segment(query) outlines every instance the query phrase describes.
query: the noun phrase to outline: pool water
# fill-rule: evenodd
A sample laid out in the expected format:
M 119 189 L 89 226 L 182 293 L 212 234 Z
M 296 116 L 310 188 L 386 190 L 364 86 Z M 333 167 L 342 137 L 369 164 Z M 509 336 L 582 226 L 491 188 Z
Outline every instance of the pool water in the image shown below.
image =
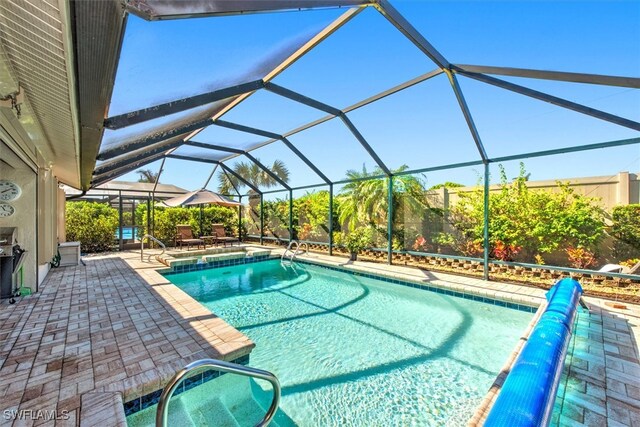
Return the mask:
M 281 415 L 279 424 L 289 423 L 304 426 L 464 425 L 484 396 L 533 315 L 527 312 L 390 283 L 307 264 L 284 266 L 277 260 L 258 263 L 169 275 L 168 279 L 254 341 L 257 345 L 251 354 L 250 365 L 276 373 L 282 385 Z M 208 383 L 196 389 L 209 388 Z M 267 385 L 260 385 L 266 393 Z
M 136 238 L 136 232 L 139 227 L 135 227 L 125 226 L 123 227 L 122 228 L 122 239 L 125 240 L 131 240 Z M 114 234 L 116 239 L 120 239 L 120 234 L 119 230 L 116 230 Z

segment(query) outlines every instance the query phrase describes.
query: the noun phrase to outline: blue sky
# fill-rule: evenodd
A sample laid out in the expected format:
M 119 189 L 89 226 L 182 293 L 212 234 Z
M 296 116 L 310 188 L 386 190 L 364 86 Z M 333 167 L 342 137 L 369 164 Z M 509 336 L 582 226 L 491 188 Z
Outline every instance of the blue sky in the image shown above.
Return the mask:
M 640 77 L 640 1 L 546 1 L 530 2 L 392 1 L 396 8 L 452 63 L 505 66 Z M 129 17 L 110 113 L 114 115 L 244 81 L 265 71 L 255 66 L 313 34 L 342 13 L 341 9 L 157 22 L 146 22 L 133 16 Z M 434 69 L 435 65 L 378 13 L 370 7 L 276 78 L 276 83 L 341 109 L 369 96 Z M 478 154 L 446 77 L 441 75 L 348 115 L 390 169 L 405 164 L 414 169 L 479 159 Z M 640 136 L 637 132 L 462 77 L 460 83 L 489 156 L 501 156 Z M 343 179 L 346 169 L 374 168 L 374 162 L 342 124 L 336 119 L 289 138 L 333 180 Z M 640 173 L 640 145 L 524 161 L 534 180 L 610 174 L 623 170 Z M 227 120 L 281 134 L 326 114 L 261 90 L 223 117 Z M 640 122 L 640 90 L 634 89 L 502 77 L 508 80 Z M 279 141 L 252 153 L 266 164 L 280 158 L 290 167 L 292 186 L 320 183 L 320 179 Z M 212 168 L 206 164 L 168 160 L 161 181 L 192 189 L 202 187 Z M 211 143 L 232 143 L 239 147 L 263 141 L 262 137 L 211 127 L 193 139 Z M 447 180 L 475 184 L 480 167 L 427 174 L 429 185 Z M 510 174 L 517 175 L 517 161 L 506 165 Z M 108 137 L 117 139 L 122 134 L 114 133 Z M 130 174 L 119 179 L 136 179 Z M 157 170 L 158 162 L 147 167 Z

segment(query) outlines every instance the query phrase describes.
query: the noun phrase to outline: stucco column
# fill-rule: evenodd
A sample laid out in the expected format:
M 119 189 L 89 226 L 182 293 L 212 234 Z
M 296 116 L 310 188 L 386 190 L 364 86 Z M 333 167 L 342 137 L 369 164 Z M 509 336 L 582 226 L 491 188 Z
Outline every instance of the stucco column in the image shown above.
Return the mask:
M 618 205 L 628 205 L 630 202 L 630 181 L 629 172 L 619 172 L 618 175 L 617 194 L 616 201 Z

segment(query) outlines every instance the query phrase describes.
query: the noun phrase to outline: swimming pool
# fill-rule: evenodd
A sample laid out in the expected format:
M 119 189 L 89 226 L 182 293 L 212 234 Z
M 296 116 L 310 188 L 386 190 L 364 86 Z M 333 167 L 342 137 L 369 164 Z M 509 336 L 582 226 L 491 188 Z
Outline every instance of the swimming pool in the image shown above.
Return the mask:
M 256 342 L 249 365 L 274 372 L 282 383 L 281 415 L 275 420 L 279 425 L 294 424 L 305 426 L 358 425 L 463 425 L 470 418 L 532 317 L 532 313 L 502 306 L 423 290 L 307 264 L 283 267 L 279 260 L 168 275 L 168 279 Z M 267 386 L 239 378 L 237 389 L 253 390 L 254 395 L 264 395 Z M 215 393 L 205 391 L 216 380 L 185 393 L 181 398 L 188 407 L 187 393 L 214 397 Z M 134 414 L 140 424 L 144 414 Z M 156 409 L 152 407 L 146 410 L 152 414 Z
M 137 231 L 139 227 L 135 226 L 134 227 L 128 226 L 123 226 L 122 229 L 122 239 L 125 240 L 131 240 L 136 238 L 137 236 Z M 115 238 L 118 239 L 120 238 L 120 233 L 119 229 L 117 229 L 114 234 Z

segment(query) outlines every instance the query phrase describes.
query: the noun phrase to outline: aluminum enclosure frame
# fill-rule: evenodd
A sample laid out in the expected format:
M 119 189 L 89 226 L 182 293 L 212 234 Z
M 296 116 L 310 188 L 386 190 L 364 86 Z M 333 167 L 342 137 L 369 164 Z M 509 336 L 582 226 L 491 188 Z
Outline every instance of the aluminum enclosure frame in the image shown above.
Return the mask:
M 215 1 L 193 14 L 155 14 L 153 7 L 155 0 L 128 0 L 127 10 L 150 20 L 266 12 L 274 10 L 339 6 L 355 6 L 320 33 L 305 47 L 261 79 L 105 119 L 104 127 L 116 129 L 188 109 L 231 96 L 236 97 L 214 116 L 184 129 L 176 129 L 174 134 L 189 133 L 182 141 L 162 146 L 166 139 L 157 139 L 146 145 L 149 156 L 127 156 L 127 151 L 115 151 L 112 162 L 97 167 L 93 185 L 107 181 L 157 159 L 175 158 L 220 165 L 226 176 L 232 175 L 260 196 L 260 242 L 264 241 L 264 195 L 287 191 L 289 195 L 289 232 L 292 237 L 292 192 L 295 190 L 329 186 L 329 254 L 333 251 L 332 221 L 334 185 L 353 182 L 349 180 L 332 181 L 287 138 L 338 117 L 384 173 L 380 175 L 366 177 L 361 180 L 388 179 L 388 263 L 392 261 L 392 206 L 391 201 L 394 176 L 483 165 L 484 203 L 483 256 L 484 278 L 488 280 L 490 259 L 488 225 L 490 219 L 488 209 L 489 167 L 491 163 L 622 146 L 640 144 L 640 137 L 490 158 L 487 153 L 458 80 L 458 75 L 583 114 L 640 132 L 640 123 L 494 77 L 496 75 L 640 89 L 640 78 L 490 66 L 452 64 L 407 20 L 387 0 L 365 1 L 269 1 L 229 2 Z M 273 78 L 368 6 L 373 7 L 438 67 L 434 70 L 342 109 L 336 108 L 271 82 Z M 394 175 L 348 117 L 347 113 L 445 73 L 478 151 L 479 160 L 403 171 Z M 225 121 L 220 118 L 258 90 L 264 90 L 324 112 L 328 115 L 281 134 Z M 276 176 L 251 153 L 279 140 L 311 169 L 324 183 L 297 187 L 293 187 Z M 244 150 L 190 140 L 207 125 L 219 126 L 264 137 L 269 139 Z M 274 179 L 283 188 L 271 191 L 260 191 L 224 164 L 242 154 Z M 184 145 L 231 153 L 220 161 L 172 154 L 173 149 Z M 238 197 L 250 196 L 249 192 L 241 195 L 234 185 Z

